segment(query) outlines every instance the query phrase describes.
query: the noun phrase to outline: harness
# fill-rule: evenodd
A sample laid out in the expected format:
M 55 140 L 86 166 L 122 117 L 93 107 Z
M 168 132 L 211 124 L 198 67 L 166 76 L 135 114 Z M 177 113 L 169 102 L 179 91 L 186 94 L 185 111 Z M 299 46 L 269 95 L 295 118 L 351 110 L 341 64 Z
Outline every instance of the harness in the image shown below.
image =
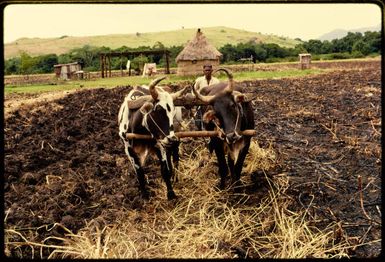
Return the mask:
M 167 138 L 169 137 L 163 132 L 163 131 L 157 123 L 153 118 L 150 113 L 154 110 L 152 108 L 149 112 L 145 113 L 141 112 L 144 115 L 142 124 L 149 132 L 154 139 L 154 136 L 152 132 L 149 129 L 147 122 L 147 118 L 149 115 L 149 117 L 155 125 L 160 132 L 164 135 L 164 138 L 160 140 L 157 139 L 156 141 L 156 145 L 159 149 L 162 156 L 162 159 L 165 160 L 167 168 L 168 169 L 170 170 L 170 168 L 169 164 L 167 160 L 167 155 L 165 147 L 166 148 L 170 148 L 172 145 L 172 143 L 169 143 Z
M 152 137 L 154 137 L 154 136 L 149 129 L 147 122 L 147 117 L 149 116 L 152 121 L 161 133 L 166 137 L 165 133 L 163 131 L 156 122 L 153 118 L 150 113 L 154 110 L 152 108 L 150 111 L 145 113 L 146 112 L 140 111 L 143 115 L 142 125 L 149 131 Z
M 239 123 L 240 115 L 243 115 L 243 109 L 241 104 L 237 104 L 237 108 L 238 108 L 237 112 L 237 116 L 233 131 L 237 136 L 240 136 L 236 129 L 237 129 L 238 123 Z M 212 121 L 216 127 L 217 129 L 221 134 L 219 137 L 221 140 L 224 140 L 226 136 L 226 134 L 223 129 L 223 128 L 218 125 L 217 121 Z M 203 118 L 202 121 L 203 123 Z

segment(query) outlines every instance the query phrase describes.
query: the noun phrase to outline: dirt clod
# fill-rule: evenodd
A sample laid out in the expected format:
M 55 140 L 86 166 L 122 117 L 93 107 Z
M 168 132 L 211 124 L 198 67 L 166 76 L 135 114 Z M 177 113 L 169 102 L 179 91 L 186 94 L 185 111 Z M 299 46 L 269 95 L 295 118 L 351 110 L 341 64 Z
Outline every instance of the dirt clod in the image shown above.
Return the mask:
M 379 62 L 366 63 L 358 69 L 356 61 L 351 67 L 321 75 L 296 78 L 249 81 L 243 84 L 258 97 L 254 100 L 256 137 L 262 146 L 271 146 L 278 154 L 278 168 L 272 172 L 288 174 L 290 184 L 288 192 L 295 201 L 294 209 L 308 209 L 314 218 L 314 223 L 341 221 L 344 232 L 352 237 L 362 237 L 369 228 L 363 225 L 370 223 L 362 212 L 356 177 L 361 176 L 364 206 L 368 216 L 380 223 L 381 216 L 376 207 L 381 206 L 381 74 Z M 117 115 L 119 107 L 131 87 L 120 87 L 112 89 L 97 89 L 74 92 L 50 101 L 39 100 L 31 105 L 30 100 L 16 110 L 8 111 L 4 126 L 5 144 L 4 209 L 8 210 L 5 228 L 19 228 L 38 227 L 60 223 L 75 233 L 89 221 L 97 219 L 101 223 L 107 223 L 124 214 L 120 210 L 145 209 L 145 201 L 140 197 L 135 176 L 125 156 L 123 147 L 118 135 Z M 351 257 L 370 257 L 380 255 L 381 243 L 359 247 L 352 252 Z M 159 187 L 163 182 L 160 178 L 158 164 L 153 162 L 146 168 L 151 187 Z M 366 241 L 381 239 L 381 225 L 372 222 L 370 232 L 366 233 Z M 39 242 L 52 235 L 52 231 L 39 229 L 31 241 Z M 253 179 L 259 183 L 263 183 L 263 173 L 257 173 Z M 22 250 L 24 257 L 31 257 L 31 249 L 26 248 Z M 14 257 L 20 256 L 20 250 L 10 250 Z M 243 247 L 239 247 L 236 252 L 243 258 Z M 41 256 L 37 248 L 35 257 Z

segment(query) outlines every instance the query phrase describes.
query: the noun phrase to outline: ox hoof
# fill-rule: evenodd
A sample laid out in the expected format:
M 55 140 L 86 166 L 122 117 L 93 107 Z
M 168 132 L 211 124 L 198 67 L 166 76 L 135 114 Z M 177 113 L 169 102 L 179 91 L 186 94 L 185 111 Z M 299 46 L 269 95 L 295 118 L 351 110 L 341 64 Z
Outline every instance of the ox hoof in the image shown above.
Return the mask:
M 143 191 L 141 195 L 144 200 L 149 200 L 150 199 L 150 195 L 148 191 L 144 192 Z
M 167 195 L 168 200 L 170 200 L 177 199 L 177 195 L 172 191 L 170 192 L 168 192 Z
M 221 190 L 224 190 L 226 188 L 226 184 L 224 180 L 220 180 L 217 185 L 217 188 Z
M 232 187 L 234 191 L 234 192 L 239 193 L 241 192 L 243 187 L 244 187 L 243 183 L 239 180 L 232 180 Z

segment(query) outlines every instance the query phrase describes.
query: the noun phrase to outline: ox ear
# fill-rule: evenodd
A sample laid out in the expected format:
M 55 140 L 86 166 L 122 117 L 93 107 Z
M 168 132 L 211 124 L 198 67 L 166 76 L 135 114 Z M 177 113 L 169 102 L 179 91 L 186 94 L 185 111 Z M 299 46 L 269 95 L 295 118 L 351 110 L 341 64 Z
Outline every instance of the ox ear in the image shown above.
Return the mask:
M 245 102 L 246 98 L 247 97 L 243 94 L 237 91 L 233 91 L 234 100 L 236 103 L 240 103 Z
M 152 110 L 154 106 L 153 103 L 147 101 L 147 102 L 144 103 L 139 110 L 140 110 L 140 112 L 144 114 L 148 113 Z
M 202 118 L 204 123 L 208 123 L 213 120 L 216 119 L 215 112 L 214 110 L 207 110 L 209 111 L 205 112 Z

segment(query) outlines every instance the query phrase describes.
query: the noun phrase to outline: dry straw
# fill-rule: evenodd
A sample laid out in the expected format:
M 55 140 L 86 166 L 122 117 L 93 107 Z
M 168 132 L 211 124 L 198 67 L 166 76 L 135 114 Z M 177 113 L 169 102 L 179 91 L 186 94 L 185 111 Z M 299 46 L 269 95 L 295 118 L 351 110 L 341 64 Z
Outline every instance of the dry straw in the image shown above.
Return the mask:
M 266 181 L 266 194 L 260 195 L 252 193 L 235 193 L 231 187 L 220 192 L 215 186 L 218 180 L 215 155 L 210 155 L 202 142 L 197 141 L 192 145 L 182 144 L 180 151 L 182 158 L 177 172 L 179 180 L 174 187 L 180 197 L 178 201 L 170 202 L 164 198 L 165 186 L 156 189 L 155 196 L 139 210 L 125 210 L 125 217 L 113 224 L 105 226 L 100 226 L 92 221 L 75 235 L 68 231 L 67 237 L 62 239 L 64 246 L 55 246 L 49 258 L 228 258 L 245 257 L 268 258 L 300 258 L 315 257 L 319 258 L 348 257 L 347 251 L 351 247 L 347 241 L 336 242 L 334 238 L 335 225 L 332 224 L 322 230 L 310 225 L 306 215 L 308 210 L 297 212 L 289 210 L 290 199 L 284 194 L 289 185 L 287 176 L 279 173 L 272 178 L 265 175 L 262 179 Z M 270 170 L 276 163 L 276 156 L 272 147 L 266 149 L 260 148 L 257 142 L 253 141 L 245 166 L 242 181 L 245 187 L 252 186 L 250 174 L 259 170 Z M 21 234 L 13 230 L 6 230 L 6 249 L 19 244 L 7 241 L 14 234 Z M 22 244 L 37 248 L 45 244 L 31 243 L 25 237 Z
M 194 38 L 188 42 L 184 49 L 180 52 L 176 58 L 176 62 L 178 62 L 182 60 L 187 60 L 191 61 L 196 60 L 203 60 L 207 59 L 212 60 L 217 60 L 222 54 L 212 45 L 208 42 L 204 34 L 199 30 L 198 30 Z

